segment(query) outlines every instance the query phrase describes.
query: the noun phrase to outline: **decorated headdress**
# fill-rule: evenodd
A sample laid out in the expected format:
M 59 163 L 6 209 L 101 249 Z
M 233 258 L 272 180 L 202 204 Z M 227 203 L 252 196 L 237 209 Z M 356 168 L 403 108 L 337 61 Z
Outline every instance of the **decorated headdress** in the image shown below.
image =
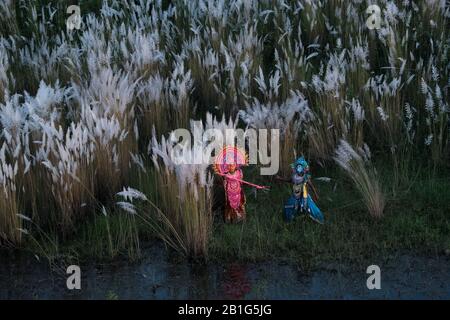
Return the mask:
M 302 155 L 301 157 L 296 160 L 292 165 L 291 163 L 291 168 L 292 168 L 298 173 L 304 172 L 305 173 L 309 171 L 309 166 L 307 162 Z
M 216 173 L 224 174 L 228 172 L 228 164 L 232 164 L 236 165 L 236 169 L 238 169 L 242 166 L 248 165 L 248 159 L 247 155 L 245 151 L 235 146 L 225 146 L 219 153 L 216 157 L 214 163 L 214 169 Z

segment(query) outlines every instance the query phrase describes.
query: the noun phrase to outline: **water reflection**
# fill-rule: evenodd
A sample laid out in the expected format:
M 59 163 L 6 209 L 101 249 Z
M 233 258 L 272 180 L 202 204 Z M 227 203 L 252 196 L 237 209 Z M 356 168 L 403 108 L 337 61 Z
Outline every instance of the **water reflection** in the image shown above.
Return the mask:
M 223 298 L 226 299 L 243 299 L 249 293 L 251 289 L 251 285 L 247 274 L 248 272 L 248 267 L 245 265 L 234 263 L 226 266 L 223 276 L 222 282 Z
M 367 275 L 364 268 L 357 266 L 344 268 L 338 273 L 334 267 L 325 267 L 309 274 L 304 274 L 294 265 L 274 261 L 255 264 L 245 264 L 233 263 L 224 265 L 214 264 L 199 265 L 169 258 L 164 248 L 156 246 L 146 250 L 146 256 L 138 262 L 130 264 L 127 260 L 116 261 L 111 264 L 96 265 L 92 263 L 80 265 L 82 272 L 82 291 L 69 291 L 66 287 L 66 275 L 52 272 L 44 261 L 37 261 L 32 255 L 0 253 L 0 299 L 375 299 L 380 298 L 403 299 L 450 299 L 450 258 L 441 256 L 433 257 L 420 257 L 412 255 L 399 256 L 380 266 L 382 270 L 382 290 L 368 290 L 366 286 Z

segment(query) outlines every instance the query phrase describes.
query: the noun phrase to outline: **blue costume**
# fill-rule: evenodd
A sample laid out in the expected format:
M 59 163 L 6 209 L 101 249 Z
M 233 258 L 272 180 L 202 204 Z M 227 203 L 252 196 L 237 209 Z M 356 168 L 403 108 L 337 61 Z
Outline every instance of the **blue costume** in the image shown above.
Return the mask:
M 293 169 L 292 179 L 293 187 L 293 192 L 291 196 L 287 201 L 284 207 L 284 214 L 285 220 L 289 222 L 293 220 L 295 216 L 299 215 L 301 213 L 307 213 L 315 222 L 324 223 L 324 218 L 322 213 L 308 193 L 307 184 L 311 177 L 309 170 L 309 165 L 303 157 L 300 157 L 295 163 L 291 165 Z

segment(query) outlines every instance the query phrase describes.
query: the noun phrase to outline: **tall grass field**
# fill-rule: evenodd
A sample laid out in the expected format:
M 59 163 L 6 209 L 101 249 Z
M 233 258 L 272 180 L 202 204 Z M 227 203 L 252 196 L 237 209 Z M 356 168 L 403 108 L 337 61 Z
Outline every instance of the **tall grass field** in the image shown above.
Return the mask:
M 369 253 L 409 249 L 439 252 L 450 251 L 450 118 L 450 3 L 445 0 L 309 0 L 301 1 L 279 0 L 97 0 L 63 1 L 2 0 L 0 10 L 0 247 L 28 250 L 52 259 L 63 256 L 111 258 L 121 255 L 138 258 L 145 241 L 163 241 L 169 249 L 189 258 L 258 260 L 279 257 L 306 263 L 332 259 L 362 259 Z M 244 168 L 245 179 L 272 187 L 267 193 L 246 188 L 248 220 L 235 226 L 222 223 L 223 187 L 210 166 L 203 164 L 176 164 L 173 160 L 172 130 L 179 129 L 280 129 L 280 167 L 277 175 L 288 178 L 294 158 L 303 154 L 309 163 L 326 222 L 323 226 L 303 218 L 287 225 L 282 218 L 283 203 L 290 195 L 290 187 L 271 176 L 259 176 L 259 164 Z M 372 4 L 380 6 L 379 27 L 369 29 L 367 8 Z M 69 5 L 79 5 L 81 21 L 79 28 L 69 28 L 72 13 L 66 13 Z M 186 153 L 194 158 L 199 150 L 191 147 Z

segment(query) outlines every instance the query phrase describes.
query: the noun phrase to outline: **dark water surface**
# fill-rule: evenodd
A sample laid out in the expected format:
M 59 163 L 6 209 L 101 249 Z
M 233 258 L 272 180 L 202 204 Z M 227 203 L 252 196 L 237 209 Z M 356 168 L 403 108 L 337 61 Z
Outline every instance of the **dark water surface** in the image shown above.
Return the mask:
M 405 254 L 390 258 L 382 263 L 378 263 L 381 269 L 381 290 L 368 290 L 366 284 L 367 279 L 366 266 L 329 265 L 305 274 L 294 265 L 275 261 L 257 264 L 228 264 L 224 265 L 210 264 L 201 266 L 181 261 L 177 263 L 168 258 L 164 249 L 156 246 L 145 249 L 143 258 L 133 264 L 123 259 L 109 264 L 100 264 L 88 263 L 80 265 L 82 274 L 81 290 L 70 291 L 66 287 L 66 275 L 61 272 L 51 271 L 46 262 L 24 254 L 0 254 L 0 299 L 374 299 L 384 298 L 395 299 L 450 299 L 450 256 L 436 256 L 428 257 Z

